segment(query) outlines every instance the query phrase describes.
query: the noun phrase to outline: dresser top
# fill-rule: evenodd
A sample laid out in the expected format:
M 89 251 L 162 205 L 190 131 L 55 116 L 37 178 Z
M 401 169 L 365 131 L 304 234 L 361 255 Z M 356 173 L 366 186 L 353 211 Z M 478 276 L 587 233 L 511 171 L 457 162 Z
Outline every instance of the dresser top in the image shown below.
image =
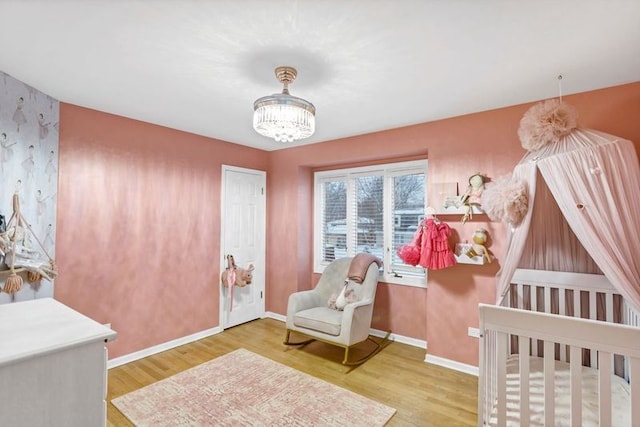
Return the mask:
M 109 341 L 115 339 L 116 332 L 51 298 L 42 298 L 34 300 L 0 305 L 0 366 L 17 362 L 24 359 L 73 347 L 97 341 Z

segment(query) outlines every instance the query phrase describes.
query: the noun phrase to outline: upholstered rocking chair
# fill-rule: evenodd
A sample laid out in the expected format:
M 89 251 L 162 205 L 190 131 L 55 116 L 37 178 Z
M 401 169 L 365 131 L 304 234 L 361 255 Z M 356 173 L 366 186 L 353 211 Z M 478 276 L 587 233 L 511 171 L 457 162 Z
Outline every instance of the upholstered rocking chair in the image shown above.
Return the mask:
M 305 345 L 316 340 L 345 348 L 343 364 L 348 365 L 360 364 L 371 358 L 386 346 L 391 331 L 379 342 L 369 337 L 378 278 L 379 260 L 368 254 L 359 254 L 354 257 L 343 258 L 334 261 L 326 267 L 318 283 L 314 289 L 291 294 L 288 301 L 285 345 Z M 369 354 L 355 361 L 349 361 L 349 348 L 366 340 L 373 342 L 376 346 Z M 350 290 L 350 302 L 341 310 L 329 307 L 331 296 L 339 295 L 344 287 Z M 291 332 L 296 332 L 311 338 L 300 342 L 291 342 Z

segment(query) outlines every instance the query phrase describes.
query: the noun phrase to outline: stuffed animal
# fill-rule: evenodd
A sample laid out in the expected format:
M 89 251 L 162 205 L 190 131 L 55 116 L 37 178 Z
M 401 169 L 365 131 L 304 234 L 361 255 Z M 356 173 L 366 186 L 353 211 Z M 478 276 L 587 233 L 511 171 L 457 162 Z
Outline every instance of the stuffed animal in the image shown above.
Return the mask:
M 255 267 L 251 264 L 249 264 L 248 268 L 234 267 L 236 266 L 230 267 L 234 270 L 235 276 L 232 274 L 231 278 L 234 279 L 234 285 L 239 287 L 243 287 L 248 285 L 252 283 L 252 273 Z M 221 274 L 221 282 L 224 287 L 228 287 L 228 281 L 230 268 L 228 268 Z
M 461 197 L 461 202 L 466 205 L 479 205 L 481 202 L 481 197 L 485 187 L 485 183 L 486 179 L 481 173 L 477 173 L 468 178 L 468 187 L 465 193 Z
M 473 209 L 472 206 L 479 206 L 481 202 L 481 198 L 485 188 L 486 177 L 480 173 L 476 173 L 469 178 L 468 181 L 469 185 L 465 193 L 460 198 L 460 202 L 467 208 L 461 220 L 462 224 L 465 224 L 468 220 L 472 218 Z
M 342 311 L 347 304 L 357 301 L 357 295 L 353 289 L 348 289 L 348 281 L 346 281 L 339 294 L 336 295 L 335 293 L 331 295 L 328 301 L 328 307 L 332 309 Z
M 475 232 L 472 238 L 473 242 L 470 249 L 465 253 L 468 257 L 472 258 L 476 256 L 480 256 L 486 258 L 487 263 L 491 263 L 492 259 L 490 254 L 485 245 L 488 239 L 486 230 L 482 228 L 478 228 Z

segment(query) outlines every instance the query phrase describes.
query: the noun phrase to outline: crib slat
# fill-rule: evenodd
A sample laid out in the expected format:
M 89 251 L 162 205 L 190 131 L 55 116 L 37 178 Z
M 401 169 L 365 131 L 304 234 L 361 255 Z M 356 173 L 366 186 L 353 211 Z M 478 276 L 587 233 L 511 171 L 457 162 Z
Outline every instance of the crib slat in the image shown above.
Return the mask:
M 524 308 L 524 285 L 520 284 L 517 284 L 515 288 L 516 290 L 516 308 Z
M 607 293 L 605 294 L 606 302 L 606 319 L 605 317 L 606 322 L 614 322 L 614 307 L 613 294 L 611 293 Z
M 506 403 L 507 399 L 506 394 L 507 387 L 506 386 L 506 359 L 509 336 L 505 333 L 497 333 L 497 382 L 497 427 L 506 427 L 506 421 L 507 417 L 506 412 Z
M 544 296 L 544 307 L 545 307 L 544 311 L 548 313 L 551 313 L 551 302 L 552 296 L 551 298 L 552 293 L 551 288 L 545 288 L 547 287 L 543 288 Z
M 589 318 L 593 320 L 597 320 L 597 293 L 594 291 L 589 291 Z M 597 365 L 597 352 L 593 350 L 590 351 L 590 366 L 595 368 Z
M 544 341 L 544 410 L 545 426 L 550 426 L 555 425 L 555 374 L 554 351 L 554 343 L 550 341 Z
M 530 286 L 530 295 L 531 307 L 531 311 L 538 311 L 537 296 L 537 286 Z
M 520 425 L 525 427 L 529 426 L 530 416 L 529 417 L 530 406 L 529 385 L 530 373 L 529 340 L 525 339 L 519 339 L 519 360 L 520 394 Z
M 485 377 L 487 394 L 487 399 L 485 399 L 485 413 L 486 425 L 488 425 L 491 416 L 494 403 L 496 398 L 497 358 L 497 352 L 496 332 L 494 331 L 484 330 L 489 339 L 487 343 L 488 347 L 488 371 Z
M 570 348 L 570 418 L 572 427 L 581 427 L 582 423 L 582 380 L 581 376 L 582 364 L 582 350 L 580 347 L 572 346 Z
M 599 425 L 602 426 L 612 425 L 611 412 L 611 375 L 612 357 L 611 353 L 601 351 L 598 355 L 600 362 L 598 371 L 599 385 L 598 393 L 599 403 Z M 593 349 L 591 353 L 596 353 Z
M 559 297 L 559 314 L 565 317 L 566 313 L 566 298 L 567 288 L 560 288 L 558 293 Z M 560 360 L 567 362 L 567 346 L 560 344 L 559 349 Z
M 580 294 L 581 294 L 580 290 L 574 288 L 573 293 L 574 306 L 573 309 L 573 317 L 581 317 L 581 301 Z
M 630 387 L 630 402 L 637 402 L 640 398 L 640 358 L 633 357 L 629 357 L 629 365 Z M 640 405 L 632 404 L 631 407 L 631 426 L 640 426 Z
M 538 311 L 537 291 L 538 287 L 531 284 L 530 290 L 531 311 Z M 532 338 L 531 343 L 532 349 L 531 354 L 535 356 L 540 356 L 538 344 L 538 340 Z

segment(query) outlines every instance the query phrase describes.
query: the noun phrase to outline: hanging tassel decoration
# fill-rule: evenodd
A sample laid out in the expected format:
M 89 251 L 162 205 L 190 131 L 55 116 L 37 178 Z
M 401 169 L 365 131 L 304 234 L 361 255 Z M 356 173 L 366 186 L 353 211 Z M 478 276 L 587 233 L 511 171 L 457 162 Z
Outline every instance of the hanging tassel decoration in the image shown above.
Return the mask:
M 37 282 L 41 280 L 42 280 L 43 276 L 39 273 L 31 271 L 30 270 L 27 274 L 27 278 L 28 282 L 33 283 Z
M 23 281 L 22 277 L 18 275 L 12 270 L 11 274 L 7 278 L 3 289 L 4 293 L 13 294 L 19 291 L 22 287 Z
M 16 247 L 16 243 L 18 232 L 20 213 L 19 203 L 17 194 L 14 194 L 13 199 L 13 214 L 17 219 L 13 233 L 10 237 L 12 248 L 12 255 L 10 261 L 10 274 L 5 281 L 3 289 L 4 293 L 13 294 L 17 292 L 22 288 L 23 282 L 22 277 L 16 274 L 15 269 Z

